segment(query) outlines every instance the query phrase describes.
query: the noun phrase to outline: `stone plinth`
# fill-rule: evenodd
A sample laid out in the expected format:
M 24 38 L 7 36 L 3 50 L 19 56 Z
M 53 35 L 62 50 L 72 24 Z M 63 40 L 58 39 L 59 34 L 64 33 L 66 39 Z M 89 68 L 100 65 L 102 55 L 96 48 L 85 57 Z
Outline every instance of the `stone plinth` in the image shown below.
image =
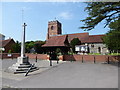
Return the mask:
M 29 57 L 18 57 L 17 59 L 17 63 L 21 64 L 25 63 L 29 63 L 28 58 Z
M 28 60 L 28 57 L 18 57 L 17 59 L 17 63 L 13 64 L 12 66 L 7 69 L 9 70 L 6 70 L 7 72 L 16 74 L 17 73 L 26 73 L 31 66 L 31 65 Z M 29 71 L 31 72 L 37 70 L 38 68 L 34 66 L 35 67 L 31 67 L 33 68 Z

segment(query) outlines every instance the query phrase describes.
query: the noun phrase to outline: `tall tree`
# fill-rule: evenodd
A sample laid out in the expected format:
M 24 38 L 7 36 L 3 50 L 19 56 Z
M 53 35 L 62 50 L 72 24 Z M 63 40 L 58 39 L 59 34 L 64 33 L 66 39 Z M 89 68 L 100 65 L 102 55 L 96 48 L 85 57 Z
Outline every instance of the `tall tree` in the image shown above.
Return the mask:
M 72 51 L 75 52 L 75 45 L 80 45 L 81 43 L 81 42 L 78 38 L 74 38 L 70 43 L 71 47 L 72 47 Z
M 120 16 L 120 2 L 91 2 L 87 3 L 87 8 L 86 6 L 85 11 L 87 11 L 89 16 L 85 19 L 80 21 L 84 22 L 84 26 L 79 28 L 86 30 L 91 30 L 92 29 L 102 21 L 104 20 L 105 22 L 104 28 L 105 27 L 115 20 L 117 20 Z
M 25 44 L 26 53 L 30 53 L 30 50 L 34 47 L 34 43 L 36 42 L 33 41 L 27 41 Z
M 103 39 L 106 45 L 110 51 L 119 52 L 120 52 L 120 24 L 119 26 L 120 22 L 120 17 L 119 19 L 114 21 L 115 22 L 111 22 L 109 26 L 110 30 Z
M 13 52 L 16 53 L 20 53 L 21 51 L 21 45 L 19 41 L 16 41 L 15 45 L 13 45 Z
M 45 41 L 36 41 L 34 46 L 36 53 L 43 53 L 44 51 L 44 50 L 41 46 L 45 44 Z

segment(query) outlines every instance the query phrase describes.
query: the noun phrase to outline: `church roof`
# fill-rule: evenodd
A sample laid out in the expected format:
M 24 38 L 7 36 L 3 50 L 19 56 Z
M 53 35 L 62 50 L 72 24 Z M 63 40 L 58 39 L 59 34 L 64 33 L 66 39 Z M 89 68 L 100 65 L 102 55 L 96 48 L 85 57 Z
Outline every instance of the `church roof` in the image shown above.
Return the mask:
M 63 46 L 67 46 L 66 43 L 66 41 L 67 35 L 63 35 L 61 36 L 54 36 L 47 40 L 46 42 L 47 43 L 42 46 L 43 47 L 55 47 L 59 46 L 59 47 Z
M 106 35 L 89 35 L 89 33 L 76 33 L 74 34 L 68 34 L 68 40 L 70 44 L 71 40 L 73 40 L 75 38 L 80 38 L 78 39 L 82 42 L 80 43 L 102 43 L 103 42 L 102 37 Z
M 89 35 L 89 37 L 84 38 L 83 43 L 103 43 L 102 37 L 106 35 Z
M 89 33 L 77 33 L 73 34 L 68 34 L 68 40 L 70 44 L 71 40 L 75 39 L 73 38 L 78 38 L 82 41 L 84 38 L 88 38 L 89 37 Z
M 80 38 L 78 39 L 82 42 L 80 43 L 103 43 L 102 37 L 106 35 L 89 35 L 89 33 L 76 33 L 74 34 L 70 34 L 58 36 L 54 36 L 47 40 L 46 42 L 47 43 L 43 45 L 43 47 L 47 47 L 58 46 L 66 46 L 65 41 L 67 38 L 69 43 L 70 43 L 72 39 L 73 40 L 75 38 Z

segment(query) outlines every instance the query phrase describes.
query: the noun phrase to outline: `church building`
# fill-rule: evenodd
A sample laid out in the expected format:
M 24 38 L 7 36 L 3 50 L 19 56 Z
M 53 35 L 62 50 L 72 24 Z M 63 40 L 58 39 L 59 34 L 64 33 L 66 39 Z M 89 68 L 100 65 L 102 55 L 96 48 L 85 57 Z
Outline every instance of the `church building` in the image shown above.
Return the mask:
M 76 45 L 75 47 L 77 52 L 80 53 L 84 53 L 82 52 L 89 53 L 99 53 L 103 54 L 108 53 L 108 50 L 103 42 L 102 37 L 106 35 L 89 35 L 88 31 L 87 33 L 78 33 L 70 34 L 62 35 L 62 25 L 57 19 L 56 21 L 52 21 L 48 22 L 48 30 L 47 35 L 46 42 L 42 47 L 46 48 L 49 51 L 54 51 L 58 48 L 65 53 L 69 51 L 70 51 L 70 43 L 74 38 L 78 38 L 81 42 L 81 45 Z

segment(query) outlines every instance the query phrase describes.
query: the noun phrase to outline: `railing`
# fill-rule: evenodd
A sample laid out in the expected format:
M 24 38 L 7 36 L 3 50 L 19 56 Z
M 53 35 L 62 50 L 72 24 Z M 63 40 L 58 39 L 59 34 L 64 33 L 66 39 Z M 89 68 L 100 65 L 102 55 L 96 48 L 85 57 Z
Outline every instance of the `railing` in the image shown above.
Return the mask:
M 32 66 L 33 68 L 35 64 L 31 64 L 31 66 L 27 71 L 24 76 L 27 76 L 30 71 L 32 68 Z

